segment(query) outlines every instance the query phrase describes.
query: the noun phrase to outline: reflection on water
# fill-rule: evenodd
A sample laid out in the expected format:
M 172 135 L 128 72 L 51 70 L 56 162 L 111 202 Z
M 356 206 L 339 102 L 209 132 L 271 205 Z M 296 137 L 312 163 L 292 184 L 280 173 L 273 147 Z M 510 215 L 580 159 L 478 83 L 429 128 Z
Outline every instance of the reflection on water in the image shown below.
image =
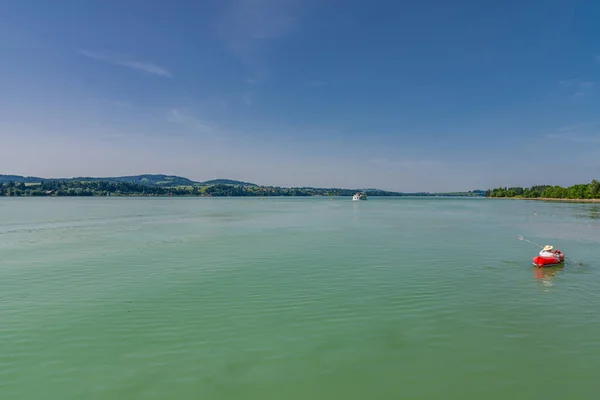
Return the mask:
M 591 205 L 593 206 L 586 207 L 582 209 L 583 208 L 577 208 L 576 211 L 578 211 L 574 214 L 575 218 L 582 219 L 589 219 L 596 220 L 600 219 L 600 206 L 596 205 Z
M 592 206 L 594 207 L 590 207 L 588 211 L 589 217 L 591 219 L 600 219 L 600 206 Z
M 353 218 L 352 216 L 353 221 L 357 221 L 358 219 L 358 214 L 360 210 L 360 201 L 353 201 Z
M 564 270 L 564 265 L 562 266 L 550 267 L 544 268 L 532 267 L 533 276 L 536 281 L 540 284 L 547 287 L 549 286 L 553 286 L 553 279 L 557 276 L 558 272 Z
M 374 199 L 354 202 L 348 198 L 264 198 L 151 199 L 147 198 L 0 199 L 0 280 L 2 287 L 0 302 L 0 399 L 158 398 L 257 399 L 374 399 L 399 398 L 524 399 L 527 387 L 540 399 L 592 399 L 597 396 L 600 343 L 597 339 L 600 314 L 593 307 L 600 292 L 600 265 L 596 257 L 600 243 L 600 219 L 574 219 L 574 214 L 590 214 L 591 206 L 534 202 L 471 200 Z M 587 266 L 527 270 L 539 249 L 514 237 L 519 233 L 539 244 L 550 243 Z M 533 387 L 524 378 L 534 371 L 544 371 L 545 384 Z M 561 346 L 545 342 L 546 337 L 560 338 Z

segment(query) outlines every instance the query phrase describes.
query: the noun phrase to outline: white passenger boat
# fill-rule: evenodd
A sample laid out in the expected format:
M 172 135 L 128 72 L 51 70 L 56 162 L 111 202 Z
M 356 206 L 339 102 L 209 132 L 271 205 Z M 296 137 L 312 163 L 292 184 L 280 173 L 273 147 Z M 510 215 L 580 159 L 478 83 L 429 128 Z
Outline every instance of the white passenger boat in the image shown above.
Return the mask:
M 353 195 L 353 199 L 351 200 L 356 201 L 363 200 L 367 200 L 367 197 L 365 193 L 363 192 L 358 192 Z

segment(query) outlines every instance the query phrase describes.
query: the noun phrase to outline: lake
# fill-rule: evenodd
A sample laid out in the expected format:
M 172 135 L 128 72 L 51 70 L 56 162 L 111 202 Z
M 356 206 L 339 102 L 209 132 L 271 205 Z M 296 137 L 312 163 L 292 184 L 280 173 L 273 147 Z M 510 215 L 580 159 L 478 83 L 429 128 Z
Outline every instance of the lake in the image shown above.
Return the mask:
M 4 198 L 0 198 L 0 399 L 280 399 L 598 399 L 600 362 L 600 205 L 472 198 L 374 198 L 356 203 L 346 198 Z M 569 262 L 562 269 L 538 270 L 530 262 L 540 249 L 517 238 L 518 234 L 541 245 L 551 244 L 582 265 Z

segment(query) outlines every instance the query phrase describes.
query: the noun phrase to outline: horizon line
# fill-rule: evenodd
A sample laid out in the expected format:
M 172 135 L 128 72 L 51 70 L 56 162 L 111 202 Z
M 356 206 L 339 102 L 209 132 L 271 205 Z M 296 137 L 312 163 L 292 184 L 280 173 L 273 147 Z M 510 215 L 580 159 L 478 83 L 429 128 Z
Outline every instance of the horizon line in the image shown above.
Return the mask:
M 377 191 L 393 193 L 408 194 L 414 193 L 417 194 L 431 193 L 429 194 L 442 193 L 457 193 L 480 192 L 484 192 L 492 189 L 476 189 L 466 190 L 438 191 L 438 192 L 426 190 L 416 191 L 405 191 L 382 189 L 374 187 L 367 187 L 345 188 L 341 186 L 332 186 L 328 187 L 320 186 L 287 186 L 260 184 L 252 182 L 235 179 L 225 178 L 217 178 L 199 181 L 179 175 L 158 173 L 141 173 L 143 174 L 127 175 L 103 176 L 82 176 L 60 177 L 45 177 L 34 175 L 0 174 L 0 177 L 8 176 L 29 179 L 36 179 L 52 181 L 69 180 L 83 179 L 87 178 L 99 180 L 106 179 L 113 179 L 129 177 L 152 176 L 159 176 L 180 178 L 185 179 L 197 184 L 201 184 L 213 181 L 225 180 L 263 187 L 283 188 L 300 189 L 304 188 L 311 189 L 336 189 L 345 190 L 368 191 Z

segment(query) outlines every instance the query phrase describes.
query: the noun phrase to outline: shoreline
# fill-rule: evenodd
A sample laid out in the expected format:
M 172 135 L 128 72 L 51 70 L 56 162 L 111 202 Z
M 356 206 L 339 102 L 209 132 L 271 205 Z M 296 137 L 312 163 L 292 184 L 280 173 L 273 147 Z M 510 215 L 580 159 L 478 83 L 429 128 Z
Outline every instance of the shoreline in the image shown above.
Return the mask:
M 556 198 L 534 198 L 512 197 L 498 197 L 494 198 L 489 196 L 488 199 L 497 199 L 518 200 L 541 201 L 557 202 L 574 203 L 600 203 L 600 199 L 578 199 Z
M 165 194 L 155 195 L 133 194 L 111 194 L 109 195 L 63 195 L 59 196 L 55 195 L 20 195 L 16 196 L 12 195 L 8 196 L 0 195 L 0 199 L 7 198 L 7 199 L 22 198 L 110 198 L 198 198 L 345 198 L 352 198 L 352 195 L 340 195 L 336 194 L 330 195 L 317 194 L 311 195 L 268 195 L 270 194 L 262 195 L 211 195 L 201 194 L 197 195 L 193 194 L 175 194 L 171 195 Z M 466 199 L 486 199 L 482 196 L 420 196 L 407 196 L 372 195 L 368 198 L 384 199 L 389 198 L 430 199 L 437 198 Z

